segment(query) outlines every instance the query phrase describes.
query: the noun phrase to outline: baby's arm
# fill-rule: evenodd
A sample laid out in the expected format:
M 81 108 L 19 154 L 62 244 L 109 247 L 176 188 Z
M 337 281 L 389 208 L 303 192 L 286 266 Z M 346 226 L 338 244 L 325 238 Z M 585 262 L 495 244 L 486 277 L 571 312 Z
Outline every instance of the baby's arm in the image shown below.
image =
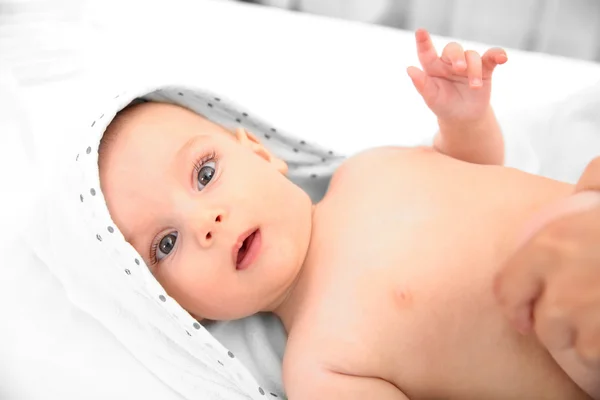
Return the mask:
M 287 390 L 289 400 L 309 400 L 332 399 L 355 400 L 373 399 L 384 400 L 409 400 L 397 387 L 382 379 L 347 375 L 329 371 L 315 372 L 309 381 L 298 380 L 296 385 L 288 385 Z
M 440 152 L 454 158 L 473 163 L 482 164 L 502 165 L 504 161 L 504 142 L 502 132 L 491 106 L 490 106 L 483 117 L 479 120 L 464 122 L 447 122 L 443 120 L 438 120 L 439 128 L 440 129 L 434 140 L 434 148 Z
M 464 161 L 481 164 L 502 164 L 504 159 L 504 145 L 501 131 L 490 104 L 492 72 L 496 66 L 507 61 L 506 53 L 502 49 L 494 48 L 489 50 L 482 56 L 472 50 L 464 51 L 459 43 L 449 43 L 439 58 L 428 32 L 419 29 L 416 33 L 417 53 L 423 70 L 410 66 L 407 71 L 416 89 L 437 117 L 440 129 L 433 146 L 439 151 L 447 155 Z

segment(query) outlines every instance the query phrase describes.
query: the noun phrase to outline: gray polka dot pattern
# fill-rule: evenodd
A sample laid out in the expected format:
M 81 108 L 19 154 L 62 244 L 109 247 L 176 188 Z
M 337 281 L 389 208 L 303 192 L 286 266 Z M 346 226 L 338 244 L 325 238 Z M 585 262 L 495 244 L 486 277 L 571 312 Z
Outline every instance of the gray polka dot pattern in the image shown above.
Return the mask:
M 313 176 L 313 178 L 322 177 L 327 180 L 339 165 L 345 158 L 337 155 L 332 151 L 321 148 L 303 139 L 293 137 L 288 133 L 283 133 L 275 127 L 270 126 L 257 118 L 252 117 L 250 113 L 244 111 L 240 111 L 235 107 L 225 102 L 219 97 L 215 97 L 198 90 L 183 90 L 164 88 L 141 97 L 146 100 L 177 104 L 185 107 L 233 131 L 238 126 L 242 126 L 259 137 L 263 137 L 268 140 L 263 144 L 272 152 L 294 167 L 289 169 L 288 176 L 291 180 L 297 183 L 305 177 Z M 296 147 L 300 142 L 302 149 Z M 217 103 L 211 103 L 214 99 Z
M 289 165 L 288 177 L 309 192 L 310 186 L 320 187 L 329 180 L 333 172 L 345 158 L 328 149 L 323 149 L 300 137 L 295 137 L 259 118 L 252 112 L 235 105 L 223 97 L 204 90 L 191 89 L 180 86 L 163 86 L 118 93 L 110 98 L 106 109 L 102 109 L 86 125 L 87 131 L 81 135 L 82 143 L 72 160 L 74 164 L 70 200 L 79 204 L 78 208 L 82 214 L 81 225 L 90 230 L 84 237 L 94 244 L 90 249 L 97 252 L 88 256 L 95 263 L 93 273 L 98 273 L 97 279 L 120 279 L 119 291 L 106 294 L 128 300 L 121 303 L 121 322 L 106 325 L 125 343 L 134 338 L 127 332 L 118 330 L 123 326 L 139 330 L 139 336 L 135 343 L 136 355 L 155 374 L 171 381 L 167 383 L 188 394 L 189 398 L 214 398 L 224 393 L 243 394 L 252 399 L 260 399 L 268 394 L 274 398 L 278 395 L 258 384 L 236 355 L 221 344 L 173 299 L 169 298 L 144 263 L 143 259 L 125 239 L 108 214 L 99 180 L 98 163 L 98 145 L 102 135 L 118 111 L 134 102 L 160 102 L 176 104 L 189 109 L 232 131 L 240 126 L 262 139 L 265 146 Z M 127 313 L 133 313 L 135 323 L 127 325 Z M 112 315 L 111 310 L 100 315 Z M 117 275 L 109 273 L 114 267 Z

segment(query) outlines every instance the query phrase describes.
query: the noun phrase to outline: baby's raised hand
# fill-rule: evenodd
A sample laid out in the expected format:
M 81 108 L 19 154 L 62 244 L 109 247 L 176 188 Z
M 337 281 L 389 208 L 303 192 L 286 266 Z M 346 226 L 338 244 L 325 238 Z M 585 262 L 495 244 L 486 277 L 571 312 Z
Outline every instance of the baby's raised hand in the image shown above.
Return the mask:
M 465 122 L 476 121 L 486 113 L 489 108 L 491 89 L 491 79 L 494 68 L 499 64 L 504 64 L 507 60 L 507 56 L 504 50 L 499 48 L 493 48 L 489 50 L 482 56 L 471 50 L 464 51 L 461 45 L 454 42 L 447 45 L 439 58 L 427 30 L 417 30 L 415 35 L 418 55 L 422 70 L 416 67 L 409 67 L 407 71 L 412 80 L 415 87 L 421 95 L 430 109 L 435 113 L 439 120 L 451 122 Z

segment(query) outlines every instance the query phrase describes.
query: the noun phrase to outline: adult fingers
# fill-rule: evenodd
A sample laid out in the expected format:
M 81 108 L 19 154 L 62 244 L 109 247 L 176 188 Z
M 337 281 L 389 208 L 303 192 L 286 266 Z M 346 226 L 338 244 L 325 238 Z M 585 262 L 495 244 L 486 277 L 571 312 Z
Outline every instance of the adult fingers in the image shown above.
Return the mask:
M 536 301 L 543 293 L 544 287 L 545 270 L 551 256 L 538 239 L 530 241 L 520 248 L 505 264 L 495 279 L 494 286 L 495 294 L 507 317 L 518 331 L 528 333 L 533 327 L 533 308 Z
M 593 190 L 600 191 L 600 156 L 594 159 L 589 163 L 581 177 L 576 186 L 576 192 L 584 191 L 589 190 Z

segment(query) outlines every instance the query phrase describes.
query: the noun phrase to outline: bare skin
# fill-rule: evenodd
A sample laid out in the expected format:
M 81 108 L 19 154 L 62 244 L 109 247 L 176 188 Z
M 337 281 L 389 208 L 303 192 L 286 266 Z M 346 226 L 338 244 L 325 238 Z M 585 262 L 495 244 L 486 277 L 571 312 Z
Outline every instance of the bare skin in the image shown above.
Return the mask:
M 232 136 L 222 128 L 189 111 L 173 105 L 147 103 L 129 109 L 110 127 L 100 154 L 100 175 L 103 192 L 114 223 L 141 255 L 165 290 L 195 317 L 219 320 L 239 318 L 265 310 L 280 316 L 289 335 L 284 362 L 284 382 L 289 399 L 586 399 L 590 397 L 575 383 L 598 380 L 576 360 L 561 360 L 549 352 L 535 336 L 522 336 L 511 326 L 494 297 L 493 283 L 500 267 L 517 248 L 524 223 L 541 209 L 573 193 L 572 186 L 500 166 L 504 154 L 501 133 L 489 104 L 492 68 L 507 60 L 502 50 L 494 49 L 480 57 L 451 43 L 439 59 L 425 31 L 417 32 L 417 49 L 424 70 L 408 69 L 416 88 L 441 122 L 434 148 L 379 148 L 352 157 L 335 173 L 326 197 L 314 206 L 304 192 L 285 178 L 286 166 L 257 139 L 241 128 Z M 252 230 L 261 233 L 254 258 L 248 266 L 235 260 L 241 237 Z
M 495 301 L 492 288 L 494 277 L 502 263 L 513 253 L 521 225 L 543 206 L 571 194 L 571 186 L 501 167 L 474 165 L 455 160 L 427 149 L 388 149 L 371 150 L 350 160 L 336 175 L 326 198 L 317 206 L 310 250 L 292 299 L 279 312 L 290 335 L 284 365 L 284 381 L 290 399 L 365 399 L 588 399 L 535 338 L 522 336 L 510 326 Z
M 522 334 L 536 335 L 562 365 L 568 365 L 576 382 L 594 398 L 600 397 L 600 381 L 596 378 L 600 369 L 600 325 L 598 321 L 600 273 L 600 156 L 591 161 L 576 185 L 575 194 L 544 209 L 531 220 L 522 236 L 522 244 L 506 262 L 496 278 L 495 287 L 496 295 L 508 318 Z

